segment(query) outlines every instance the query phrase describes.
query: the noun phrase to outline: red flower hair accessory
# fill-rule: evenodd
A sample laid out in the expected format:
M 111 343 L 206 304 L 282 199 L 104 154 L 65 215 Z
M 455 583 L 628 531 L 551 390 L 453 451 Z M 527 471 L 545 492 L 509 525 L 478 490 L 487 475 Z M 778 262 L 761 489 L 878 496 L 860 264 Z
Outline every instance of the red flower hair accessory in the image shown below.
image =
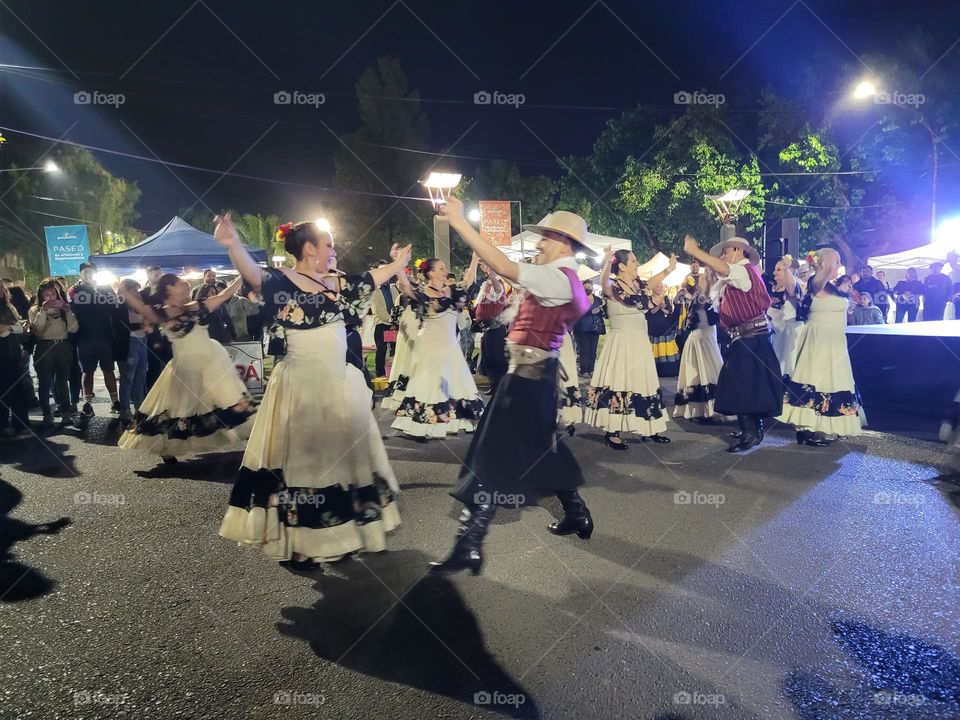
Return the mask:
M 276 233 L 276 239 L 282 242 L 285 238 L 291 231 L 293 227 L 293 224 L 288 222 L 280 225 Z

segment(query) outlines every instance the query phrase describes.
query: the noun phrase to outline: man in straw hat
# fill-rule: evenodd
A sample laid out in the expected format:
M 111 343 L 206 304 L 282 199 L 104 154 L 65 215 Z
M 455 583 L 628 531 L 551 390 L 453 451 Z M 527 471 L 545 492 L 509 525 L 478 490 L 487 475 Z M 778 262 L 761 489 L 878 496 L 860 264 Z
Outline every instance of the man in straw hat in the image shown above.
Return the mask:
M 586 223 L 581 217 L 563 210 L 549 214 L 537 225 L 523 227 L 539 235 L 537 264 L 515 263 L 494 246 L 484 241 L 464 218 L 462 202 L 450 197 L 441 211 L 459 235 L 493 271 L 525 292 L 507 339 L 509 368 L 481 419 L 460 472 L 460 479 L 450 494 L 465 504 L 455 545 L 443 562 L 434 563 L 433 574 L 449 574 L 468 568 L 476 575 L 482 566 L 482 543 L 497 506 L 513 507 L 535 504 L 540 493 L 556 493 L 564 509 L 564 519 L 549 526 L 550 533 L 561 535 L 575 534 L 588 540 L 594 528 L 590 512 L 576 489 L 585 481 L 571 451 L 560 441 L 556 431 L 559 353 L 564 336 L 591 305 L 577 276 L 575 253 L 585 251 Z
M 730 452 L 743 451 L 760 444 L 764 436 L 764 419 L 781 414 L 784 391 L 779 363 L 770 340 L 771 329 L 766 316 L 771 300 L 759 271 L 759 255 L 747 240 L 735 236 L 714 245 L 708 253 L 702 250 L 694 238 L 688 235 L 684 239 L 684 251 L 721 276 L 709 292 L 718 310 L 720 323 L 730 336 L 732 341 L 717 382 L 715 409 L 720 415 L 737 415 L 740 431 L 735 436 L 738 442 L 729 448 Z

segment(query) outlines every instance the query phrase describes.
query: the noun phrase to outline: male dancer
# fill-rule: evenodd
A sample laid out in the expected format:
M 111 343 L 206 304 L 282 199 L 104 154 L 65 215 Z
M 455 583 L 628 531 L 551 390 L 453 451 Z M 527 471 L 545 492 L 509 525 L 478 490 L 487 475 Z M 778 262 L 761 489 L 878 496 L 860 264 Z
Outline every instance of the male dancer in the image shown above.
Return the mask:
M 462 202 L 450 197 L 441 212 L 473 251 L 497 274 L 526 291 L 507 339 L 509 367 L 478 426 L 460 473 L 460 481 L 450 494 L 465 504 L 456 543 L 446 559 L 433 565 L 433 574 L 450 574 L 466 568 L 477 574 L 483 565 L 482 544 L 497 506 L 535 505 L 539 492 L 556 493 L 563 507 L 564 518 L 547 529 L 558 536 L 576 533 L 581 539 L 589 539 L 593 530 L 592 516 L 576 488 L 584 482 L 579 466 L 568 448 L 558 438 L 556 431 L 559 351 L 564 336 L 591 305 L 576 274 L 575 252 L 585 251 L 586 222 L 577 215 L 563 210 L 549 214 L 537 225 L 523 227 L 540 235 L 537 245 L 540 261 L 537 265 L 510 261 L 499 249 L 483 240 L 464 218 Z
M 731 343 L 718 379 L 714 409 L 720 415 L 737 415 L 740 431 L 736 436 L 738 442 L 729 448 L 728 452 L 740 452 L 760 444 L 764 436 L 764 419 L 781 415 L 784 392 L 779 363 L 770 340 L 771 329 L 766 316 L 771 300 L 758 268 L 760 258 L 756 250 L 743 238 L 733 237 L 715 244 L 708 253 L 702 250 L 694 238 L 688 235 L 684 239 L 684 251 L 721 276 L 709 293 L 718 307 L 720 325 L 731 337 Z

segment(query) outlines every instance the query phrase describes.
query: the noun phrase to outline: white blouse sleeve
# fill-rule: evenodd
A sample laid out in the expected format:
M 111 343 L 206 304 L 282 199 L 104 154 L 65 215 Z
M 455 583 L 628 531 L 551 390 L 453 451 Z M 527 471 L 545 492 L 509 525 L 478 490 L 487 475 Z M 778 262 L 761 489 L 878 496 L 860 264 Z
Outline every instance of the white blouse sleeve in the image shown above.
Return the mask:
M 520 263 L 517 283 L 536 297 L 541 305 L 549 307 L 562 305 L 568 303 L 572 298 L 572 291 L 569 280 L 559 267 L 548 265 L 534 265 L 527 263 Z

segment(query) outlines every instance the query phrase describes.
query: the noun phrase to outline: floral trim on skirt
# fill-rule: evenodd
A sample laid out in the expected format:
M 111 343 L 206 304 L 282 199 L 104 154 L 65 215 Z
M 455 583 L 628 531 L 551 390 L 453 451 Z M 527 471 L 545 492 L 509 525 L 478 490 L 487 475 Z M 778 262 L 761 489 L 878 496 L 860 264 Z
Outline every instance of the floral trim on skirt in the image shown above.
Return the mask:
M 250 403 L 245 410 L 237 410 L 233 408 L 217 408 L 210 412 L 181 418 L 171 417 L 167 411 L 155 416 L 149 416 L 137 411 L 127 431 L 135 435 L 155 436 L 162 435 L 171 440 L 185 440 L 192 437 L 205 437 L 221 430 L 237 427 L 247 421 L 257 410 L 249 396 L 243 396 Z
M 705 403 L 716 399 L 716 384 L 711 384 L 686 387 L 680 390 L 675 397 L 675 405 L 681 406 L 693 403 Z
M 400 523 L 394 493 L 384 479 L 374 474 L 373 484 L 345 489 L 338 484 L 319 488 L 287 488 L 280 469 L 266 469 L 252 470 L 242 466 L 231 494 L 230 504 L 218 534 L 228 540 L 261 547 L 271 559 L 283 561 L 298 553 L 319 561 L 335 559 L 356 551 L 379 552 L 386 548 L 385 533 L 394 530 Z
M 785 376 L 784 381 L 785 389 L 784 402 L 795 407 L 809 409 L 815 411 L 818 415 L 831 417 L 850 416 L 858 416 L 860 408 L 860 399 L 856 391 L 841 391 L 829 393 L 818 392 L 813 385 L 806 385 L 798 383 Z
M 409 434 L 433 436 L 433 426 L 442 426 L 436 429 L 440 435 L 445 435 L 448 431 L 455 433 L 461 429 L 471 433 L 484 410 L 483 400 L 454 399 L 436 404 L 428 404 L 413 397 L 405 397 L 396 412 L 397 419 L 392 426 Z

